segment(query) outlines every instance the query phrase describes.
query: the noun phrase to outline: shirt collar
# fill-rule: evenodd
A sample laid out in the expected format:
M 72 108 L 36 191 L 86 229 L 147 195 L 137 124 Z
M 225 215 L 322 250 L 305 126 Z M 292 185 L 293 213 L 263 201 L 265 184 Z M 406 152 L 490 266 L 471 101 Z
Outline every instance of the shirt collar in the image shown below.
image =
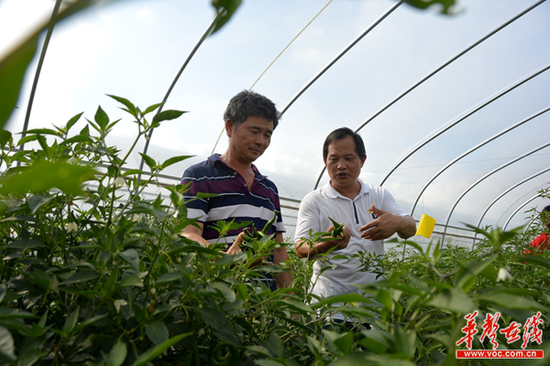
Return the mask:
M 225 167 L 232 170 L 233 172 L 233 169 L 231 168 L 221 160 L 221 155 L 218 153 L 216 153 L 207 158 L 207 159 L 211 166 L 215 166 L 217 164 L 221 164 Z M 268 177 L 263 175 L 262 175 L 254 164 L 250 164 L 252 168 L 255 173 L 256 178 L 260 180 L 264 180 Z
M 329 182 L 327 182 L 323 188 L 324 191 L 327 196 L 332 199 L 339 198 L 337 197 L 348 199 L 350 199 L 342 195 L 331 185 L 329 180 Z M 355 200 L 364 195 L 368 194 L 370 191 L 369 187 L 365 184 L 359 179 L 358 180 L 361 185 L 361 189 L 359 193 L 354 199 Z

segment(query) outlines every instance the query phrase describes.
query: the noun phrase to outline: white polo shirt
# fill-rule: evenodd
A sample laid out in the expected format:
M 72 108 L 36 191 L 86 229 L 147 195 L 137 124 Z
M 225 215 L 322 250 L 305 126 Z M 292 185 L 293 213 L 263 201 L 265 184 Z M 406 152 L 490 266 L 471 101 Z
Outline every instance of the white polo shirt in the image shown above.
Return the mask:
M 374 253 L 380 255 L 384 253 L 383 241 L 372 241 L 360 238 L 359 228 L 363 226 L 374 219 L 369 210 L 372 204 L 378 208 L 400 216 L 407 216 L 406 212 L 399 207 L 391 194 L 383 187 L 368 185 L 360 181 L 362 187 L 360 192 L 353 200 L 343 196 L 339 193 L 328 183 L 305 196 L 300 205 L 296 229 L 295 241 L 308 237 L 311 229 L 313 233 L 326 231 L 332 224 L 329 217 L 340 223 L 350 227 L 352 236 L 347 247 L 343 249 L 333 251 L 328 257 L 330 264 L 336 268 L 326 270 L 320 276 L 319 274 L 323 266 L 320 261 L 316 261 L 313 266 L 312 288 L 311 292 L 316 295 L 324 297 L 340 294 L 359 292 L 359 290 L 350 284 L 368 284 L 376 281 L 376 274 L 366 271 L 359 271 L 362 266 L 359 258 L 351 256 L 360 251 Z M 348 259 L 333 257 L 344 254 Z

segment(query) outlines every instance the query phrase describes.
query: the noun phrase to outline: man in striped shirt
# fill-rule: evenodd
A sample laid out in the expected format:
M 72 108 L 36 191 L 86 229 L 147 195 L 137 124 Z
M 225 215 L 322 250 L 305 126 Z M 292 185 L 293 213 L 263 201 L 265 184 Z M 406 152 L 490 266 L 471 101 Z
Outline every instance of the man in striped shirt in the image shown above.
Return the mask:
M 260 173 L 253 163 L 269 146 L 272 134 L 278 124 L 279 114 L 273 102 L 264 96 L 254 92 L 242 91 L 231 99 L 224 114 L 225 128 L 229 141 L 229 147 L 223 155 L 217 154 L 210 156 L 207 160 L 189 167 L 184 173 L 181 183 L 190 185 L 185 195 L 186 200 L 194 199 L 198 192 L 216 194 L 212 197 L 192 200 L 187 203 L 188 218 L 196 218 L 199 227 L 190 225 L 183 229 L 183 236 L 207 246 L 216 242 L 225 242 L 228 247 L 226 254 L 236 254 L 242 251 L 240 247 L 243 237 L 242 228 L 230 231 L 225 238 L 220 238 L 215 226 L 218 221 L 252 222 L 260 231 L 272 218 L 276 210 L 277 218 L 266 234 L 275 234 L 276 242 L 283 242 L 283 233 L 285 229 L 282 219 L 279 197 L 276 185 Z M 273 264 L 278 265 L 289 258 L 286 249 L 283 245 L 273 251 Z M 290 273 L 281 273 L 276 277 L 277 287 L 281 288 L 290 286 L 291 277 Z

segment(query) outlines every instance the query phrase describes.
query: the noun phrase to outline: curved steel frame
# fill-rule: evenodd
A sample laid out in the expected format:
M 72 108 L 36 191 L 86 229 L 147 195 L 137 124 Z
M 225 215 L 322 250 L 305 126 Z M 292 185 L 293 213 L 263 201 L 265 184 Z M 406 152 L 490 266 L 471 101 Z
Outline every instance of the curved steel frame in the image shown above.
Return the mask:
M 406 0 L 401 0 L 392 7 L 385 13 L 376 21 L 362 33 L 343 50 L 318 73 L 294 96 L 280 112 L 281 117 L 308 88 L 313 84 L 328 70 L 341 58 L 363 38 L 402 4 Z M 219 140 L 219 136 L 216 143 L 216 145 Z
M 291 107 L 298 98 L 328 70 L 341 58 L 363 38 L 386 18 L 395 10 L 406 1 L 404 0 L 399 0 L 396 4 L 387 11 L 369 27 L 363 32 L 343 50 L 308 82 L 287 104 L 280 113 L 281 116 Z M 216 142 L 212 151 L 214 151 L 224 130 L 222 130 Z M 318 182 L 324 171 L 324 170 L 323 170 L 318 180 Z M 316 189 L 318 183 L 315 186 Z
M 442 236 L 442 243 L 444 241 L 449 223 L 451 217 L 456 207 L 463 197 L 470 191 L 480 183 L 489 177 L 508 166 L 517 162 L 549 146 L 550 146 L 550 143 L 546 143 L 548 144 L 543 145 L 524 154 L 506 163 L 486 174 L 471 185 L 462 193 L 454 203 L 448 215 L 444 226 L 444 230 Z
M 40 55 L 33 81 L 27 106 L 23 127 L 22 136 L 25 136 L 27 130 L 28 130 L 30 118 L 31 113 L 35 95 L 42 68 L 54 28 L 56 23 L 55 18 L 57 15 L 61 6 L 62 0 L 56 0 L 52 13 L 46 35 Z M 24 150 L 24 144 L 23 143 L 19 149 Z M 18 166 L 20 163 L 18 161 Z
M 355 132 L 358 132 L 369 123 L 405 96 L 439 72 L 486 40 L 529 12 L 545 2 L 547 0 L 541 0 L 534 4 L 492 31 L 456 55 L 423 78 L 379 110 L 355 130 Z M 324 166 L 315 184 L 314 189 L 317 188 L 326 169 Z M 385 180 L 383 180 L 380 185 L 383 185 Z
M 498 99 L 520 86 L 530 80 L 544 72 L 550 69 L 550 65 L 549 65 L 525 78 L 491 98 L 487 101 L 483 103 L 455 121 L 451 123 L 441 130 L 422 142 L 414 148 L 392 168 L 390 172 L 385 176 L 380 185 L 383 185 L 385 182 L 397 168 L 415 153 L 423 147 L 464 120 Z
M 525 233 L 530 228 L 534 221 L 538 218 L 537 216 L 533 216 L 529 221 L 527 225 L 524 226 L 523 233 Z M 522 206 L 523 207 L 533 200 L 537 198 L 540 198 L 545 197 L 539 192 L 540 193 L 535 196 L 534 196 L 529 200 L 525 202 Z M 512 218 L 517 212 L 517 209 L 509 218 L 505 224 L 504 229 L 505 230 L 509 222 Z M 539 214 L 540 216 L 540 211 Z
M 524 179 L 506 190 L 493 200 L 487 207 L 481 216 L 476 226 L 480 227 L 482 221 L 488 211 L 494 204 L 508 193 L 517 187 L 549 171 L 550 171 L 550 167 L 545 169 Z M 475 244 L 475 243 L 477 236 L 477 231 L 474 235 L 473 240 L 472 249 Z
M 521 209 L 531 202 L 537 198 L 542 197 L 540 196 L 542 195 L 538 194 L 532 197 L 517 208 L 509 217 L 505 223 L 503 227 L 503 230 L 505 230 L 512 219 Z M 534 220 L 530 220 L 530 223 L 526 226 L 529 226 L 533 221 Z
M 173 81 L 167 91 L 162 101 L 162 104 L 158 110 L 157 114 L 161 112 L 164 105 L 180 77 L 183 72 L 196 52 L 202 44 L 207 37 L 209 36 L 217 21 L 223 14 L 223 11 L 218 12 L 206 30 L 196 44 L 180 68 Z M 153 130 L 151 130 L 149 134 L 144 147 L 143 154 L 146 155 L 148 151 L 149 146 L 152 136 Z M 143 170 L 144 164 L 144 159 L 142 156 L 140 163 L 139 170 Z M 141 176 L 137 179 L 140 180 Z
M 441 175 L 441 174 L 458 161 L 475 151 L 500 137 L 543 114 L 550 111 L 550 107 L 549 107 L 527 118 L 504 130 L 479 144 L 465 152 L 450 162 L 441 169 L 424 185 L 414 201 L 410 214 L 412 216 L 420 198 L 425 191 L 431 183 Z
M 304 92 L 314 83 L 343 56 L 371 31 L 385 19 L 402 4 L 406 0 L 400 0 L 362 33 L 353 41 L 331 61 L 316 75 L 297 93 L 283 109 L 280 114 L 283 115 Z

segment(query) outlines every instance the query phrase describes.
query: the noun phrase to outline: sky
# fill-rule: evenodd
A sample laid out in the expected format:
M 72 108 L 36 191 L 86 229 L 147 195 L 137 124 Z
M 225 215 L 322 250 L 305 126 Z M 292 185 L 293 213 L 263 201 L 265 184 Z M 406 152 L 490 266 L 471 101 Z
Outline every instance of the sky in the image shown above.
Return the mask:
M 344 50 L 397 3 L 393 0 L 267 0 L 257 1 L 245 0 L 229 23 L 200 46 L 179 79 L 163 108 L 189 111 L 177 120 L 167 122 L 154 132 L 148 154 L 160 162 L 175 155 L 196 155 L 166 171 L 177 182 L 186 167 L 227 148 L 227 138 L 223 133 L 223 113 L 229 99 L 243 89 L 251 89 L 272 99 L 284 114 L 266 153 L 256 161 L 257 167 L 277 184 L 281 197 L 298 200 L 329 178 L 323 171 L 322 144 L 329 132 L 343 126 L 358 129 L 366 144 L 368 157 L 360 177 L 364 182 L 387 187 L 400 205 L 418 220 L 423 212 L 437 219 L 437 223 L 462 227 L 466 224 L 516 227 L 527 223 L 528 208 L 541 209 L 550 202 L 536 197 L 539 190 L 549 186 L 550 172 L 542 172 L 549 167 L 550 148 L 544 148 L 504 168 L 511 161 L 549 143 L 550 113 L 531 118 L 550 106 L 550 71 L 544 71 L 527 81 L 520 83 L 550 65 L 550 2 L 545 2 L 483 41 L 395 102 L 396 98 L 492 32 L 538 2 L 534 0 L 458 0 L 454 16 L 441 15 L 436 7 L 423 12 L 403 4 L 371 30 L 290 105 L 294 97 Z M 121 0 L 106 6 L 90 9 L 56 26 L 41 74 L 30 120 L 30 128 L 62 125 L 80 111 L 91 120 L 99 104 L 113 119 L 124 118 L 112 135 L 112 143 L 124 151 L 136 134 L 135 125 L 106 94 L 125 97 L 143 109 L 162 100 L 176 74 L 214 17 L 214 11 L 208 0 Z M 0 56 L 53 11 L 54 0 L 0 0 Z M 15 133 L 22 128 L 37 60 L 28 69 L 19 103 L 6 128 Z M 286 213 L 290 233 L 296 212 Z M 132 156 L 132 166 L 140 165 L 138 152 Z M 476 184 L 485 175 L 500 168 L 497 172 Z

